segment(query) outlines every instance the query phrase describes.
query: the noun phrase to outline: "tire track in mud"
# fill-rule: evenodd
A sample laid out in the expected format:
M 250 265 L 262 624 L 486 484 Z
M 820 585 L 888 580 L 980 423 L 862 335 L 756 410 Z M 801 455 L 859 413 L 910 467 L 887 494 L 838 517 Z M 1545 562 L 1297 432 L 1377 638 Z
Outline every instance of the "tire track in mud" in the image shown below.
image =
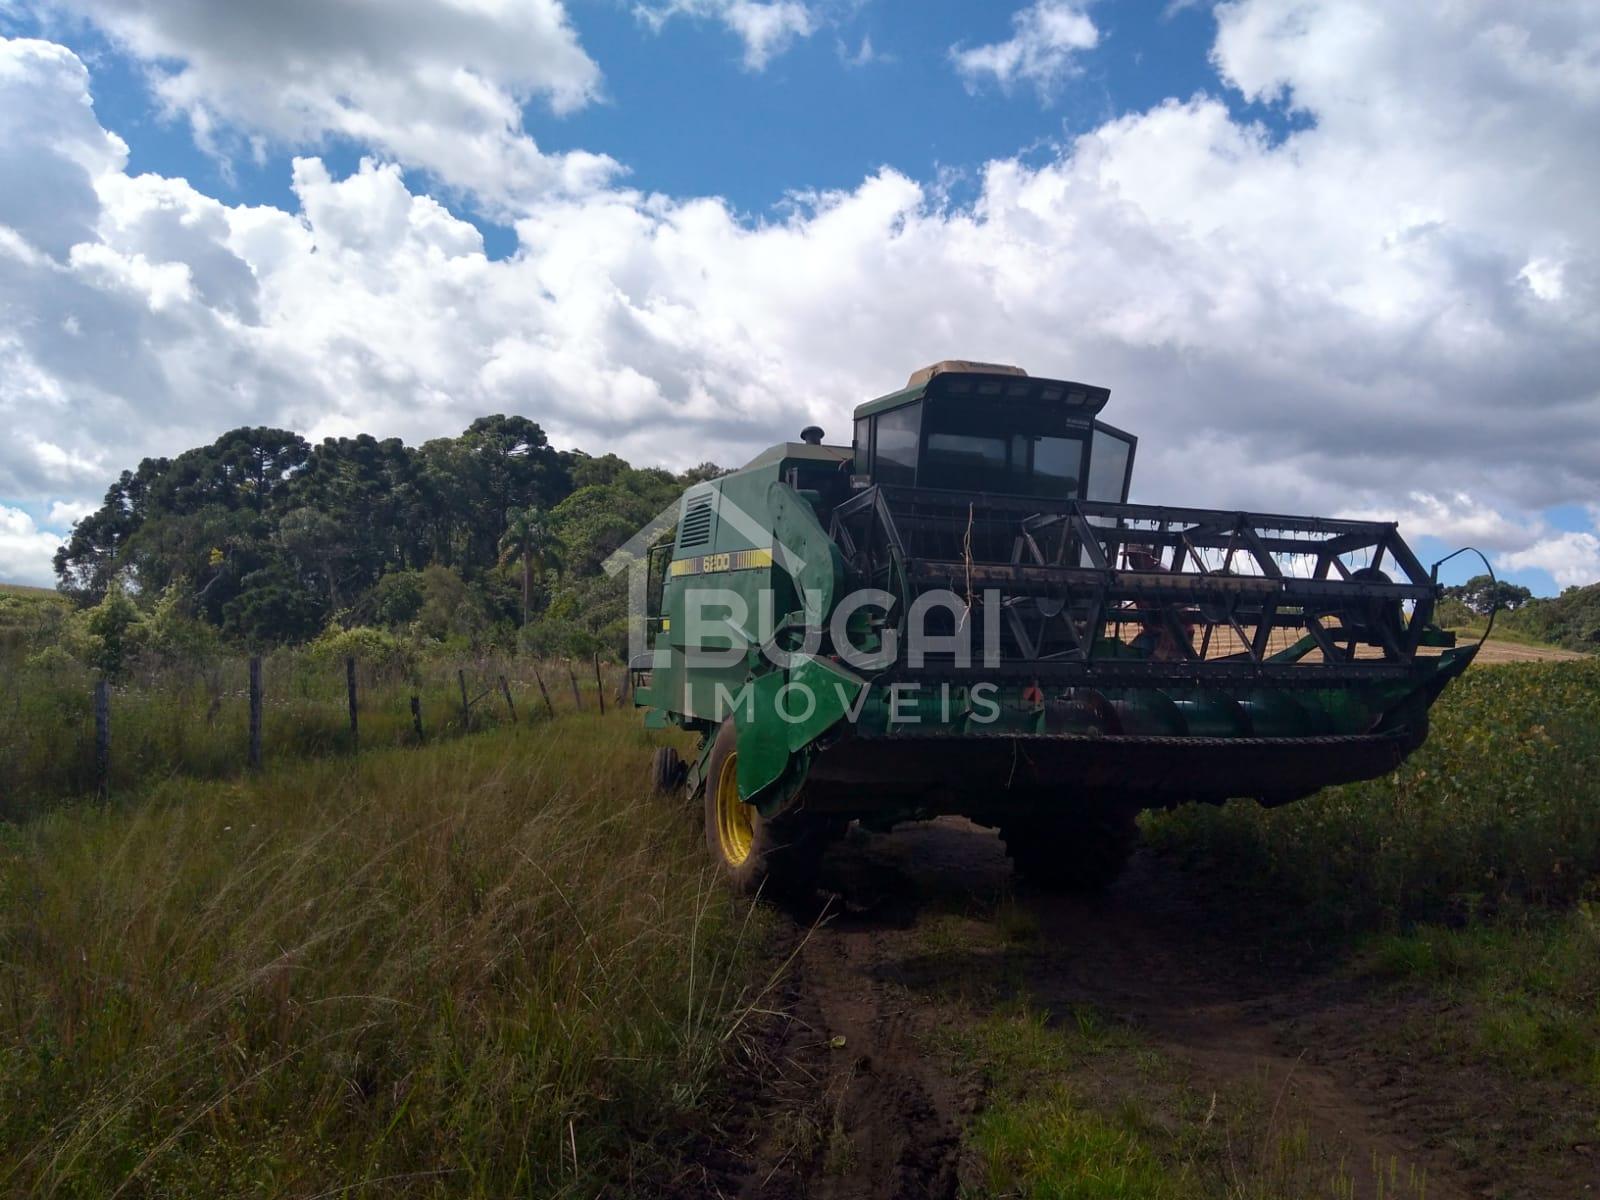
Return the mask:
M 743 1150 L 730 1154 L 702 1194 L 799 1200 L 948 1200 L 958 1195 L 964 1171 L 962 1136 L 984 1103 L 981 1083 L 961 1076 L 931 1045 L 955 1008 L 936 999 L 946 984 L 1014 977 L 1032 1004 L 1063 1020 L 1089 1005 L 1183 1068 L 1193 1088 L 1256 1087 L 1272 1098 L 1272 1121 L 1303 1126 L 1315 1142 L 1341 1149 L 1355 1198 L 1388 1195 L 1374 1172 L 1396 1163 L 1425 1170 L 1427 1200 L 1474 1196 L 1545 1197 L 1589 1195 L 1564 1181 L 1495 1179 L 1462 1169 L 1445 1136 L 1464 1111 L 1451 1097 L 1398 1104 L 1369 1045 L 1385 1013 L 1358 983 L 1320 968 L 1313 946 L 1296 949 L 1225 920 L 1195 895 L 1177 869 L 1141 853 L 1124 879 L 1103 899 L 1023 897 L 1015 908 L 1038 927 L 1025 949 L 1005 949 L 1003 939 L 929 948 L 929 924 L 942 917 L 993 924 L 996 901 L 1012 887 L 1009 866 L 997 837 L 962 820 L 946 819 L 880 836 L 853 835 L 831 853 L 824 880 L 833 898 L 809 932 L 798 922 L 783 1014 L 773 1019 L 761 1054 L 769 1070 L 740 1123 Z
M 880 939 L 871 928 L 851 928 L 847 919 L 802 950 L 802 986 L 813 1027 L 826 1033 L 829 1052 L 846 1063 L 834 1069 L 834 1104 L 822 1132 L 826 1140 L 821 1172 L 812 1176 L 806 1195 L 821 1200 L 867 1200 L 878 1197 L 954 1197 L 962 1133 L 977 1096 L 962 1092 L 926 1051 L 921 1039 L 926 1032 L 908 998 L 880 986 L 877 980 L 886 965 Z

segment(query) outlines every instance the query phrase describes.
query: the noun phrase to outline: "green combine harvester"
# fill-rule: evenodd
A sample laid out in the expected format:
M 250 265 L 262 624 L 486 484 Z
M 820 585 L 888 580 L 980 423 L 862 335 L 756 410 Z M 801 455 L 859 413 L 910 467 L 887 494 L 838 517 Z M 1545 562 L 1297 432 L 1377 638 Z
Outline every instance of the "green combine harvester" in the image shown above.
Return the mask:
M 653 783 L 703 800 L 707 846 L 734 885 L 747 891 L 809 890 L 823 849 L 855 819 L 875 829 L 952 813 L 998 829 L 1020 874 L 1043 888 L 1094 889 L 1111 882 L 1132 850 L 1138 810 L 1243 797 L 1271 806 L 1391 770 L 1426 739 L 1429 706 L 1477 653 L 1431 623 L 1440 587 L 1389 523 L 1129 504 L 1136 438 L 1098 420 L 1110 391 L 988 364 L 946 362 L 914 373 L 907 387 L 857 408 L 851 446 L 826 445 L 815 426 L 724 477 L 689 488 L 680 501 L 674 538 L 649 552 L 648 652 L 631 663 L 633 694 L 652 728 L 677 726 L 699 735 L 699 751 L 687 763 L 669 748 L 657 752 Z

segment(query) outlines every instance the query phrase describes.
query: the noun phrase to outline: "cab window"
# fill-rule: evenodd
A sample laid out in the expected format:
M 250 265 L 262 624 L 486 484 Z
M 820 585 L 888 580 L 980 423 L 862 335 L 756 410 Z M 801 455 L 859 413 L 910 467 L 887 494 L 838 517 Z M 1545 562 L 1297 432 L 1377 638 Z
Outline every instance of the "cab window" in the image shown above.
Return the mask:
M 874 467 L 874 479 L 876 483 L 907 486 L 915 484 L 921 421 L 921 403 L 915 403 L 882 414 L 876 417 Z
M 856 474 L 868 474 L 870 467 L 871 445 L 871 422 L 867 417 L 855 420 L 854 447 L 854 465 L 853 469 Z
M 1092 449 L 1085 498 L 1091 501 L 1125 502 L 1127 494 L 1129 471 L 1135 441 L 1131 436 L 1096 423 L 1092 444 Z
M 1083 443 L 1081 438 L 1071 437 L 1039 436 L 1033 440 L 1032 469 L 1029 489 L 1030 494 L 1071 499 L 1078 496 L 1081 470 Z

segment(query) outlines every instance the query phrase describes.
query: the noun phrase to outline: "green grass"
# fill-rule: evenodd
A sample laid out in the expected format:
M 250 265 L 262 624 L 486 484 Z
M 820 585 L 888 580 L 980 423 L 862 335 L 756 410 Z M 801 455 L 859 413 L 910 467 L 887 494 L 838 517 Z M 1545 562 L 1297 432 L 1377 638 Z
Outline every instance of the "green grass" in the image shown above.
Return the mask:
M 1502 620 L 1497 620 L 1489 640 L 1491 644 L 1496 642 L 1543 649 L 1561 649 L 1557 643 L 1543 639 L 1531 633 L 1519 629 L 1507 627 Z M 1482 624 L 1474 625 L 1468 624 L 1451 627 L 1461 644 L 1470 644 L 1482 639 L 1486 628 Z
M 651 742 L 628 714 L 604 720 L 588 715 L 431 746 L 300 763 L 237 782 L 168 781 L 124 804 L 68 806 L 0 831 L 0 1185 L 6 1195 L 211 1197 L 219 1195 L 466 1196 L 627 1194 L 670 1171 L 714 1096 L 725 1055 L 756 995 L 763 918 L 715 885 L 681 805 L 648 796 L 643 785 Z
M 1096 1010 L 1078 1007 L 1056 1020 L 1025 1002 L 1013 1002 L 970 1021 L 951 1024 L 941 1047 L 986 1082 L 986 1102 L 965 1140 L 972 1164 L 962 1179 L 964 1197 L 1016 1197 L 1025 1200 L 1286 1200 L 1293 1197 L 1353 1198 L 1357 1188 L 1339 1147 L 1318 1143 L 1304 1126 L 1280 1114 L 1280 1096 L 1265 1087 L 1234 1083 L 1223 1091 L 1197 1089 L 1183 1067 L 1129 1029 L 1110 1023 Z M 1426 1177 L 1394 1161 L 1369 1170 L 1393 1200 L 1425 1200 Z
M 59 597 L 59 594 L 52 589 L 33 586 L 0 582 L 0 595 L 6 595 L 43 598 L 50 597 Z
M 1194 806 L 1146 820 L 1146 839 L 1215 878 L 1226 891 L 1258 905 L 1275 905 L 1316 929 L 1398 928 L 1413 920 L 1454 920 L 1534 906 L 1569 907 L 1589 894 L 1600 877 L 1600 749 L 1600 660 L 1476 667 L 1451 686 L 1433 710 L 1433 727 L 1427 745 L 1389 777 L 1327 791 L 1271 811 L 1250 802 L 1233 802 L 1219 809 Z
M 1184 1178 L 1163 1165 L 1153 1151 L 1122 1123 L 1108 1120 L 1075 1104 L 1068 1088 L 1057 1086 L 1029 1099 L 995 1106 L 981 1117 L 969 1143 L 985 1161 L 984 1190 L 991 1195 L 1016 1195 L 1049 1200 L 1161 1200 L 1186 1195 Z
M 138 670 L 111 687 L 110 793 L 128 794 L 162 778 L 227 779 L 245 772 L 248 746 L 248 670 L 245 658 L 223 658 L 199 666 Z M 18 666 L 0 673 L 0 820 L 27 819 L 59 801 L 92 794 L 98 789 L 93 702 L 95 674 L 67 660 L 44 666 Z M 471 733 L 512 724 L 498 681 L 504 674 L 523 724 L 546 720 L 546 709 L 533 674 L 539 669 L 558 713 L 575 708 L 566 665 L 509 658 L 471 662 L 423 661 L 414 674 L 363 664 L 358 666 L 359 742 L 362 749 L 417 745 L 409 698 L 420 697 L 425 740 L 450 739 L 470 730 L 462 715 L 458 668 L 466 669 Z M 355 744 L 350 734 L 344 664 L 290 649 L 265 658 L 263 668 L 262 756 L 264 765 L 350 752 Z M 583 708 L 596 709 L 596 687 L 591 666 L 576 666 Z M 608 689 L 615 686 L 618 668 L 611 667 L 605 676 Z
M 1147 838 L 1213 882 L 1218 898 L 1277 913 L 1300 933 L 1353 950 L 1356 974 L 1397 983 L 1420 1001 L 1394 1032 L 1393 1052 L 1413 1061 L 1480 1070 L 1519 1105 L 1557 1105 L 1562 1130 L 1574 1121 L 1579 1131 L 1565 1144 L 1528 1151 L 1561 1157 L 1572 1143 L 1600 1135 L 1591 1113 L 1600 1095 L 1600 940 L 1593 906 L 1600 884 L 1600 660 L 1474 668 L 1438 703 L 1428 745 L 1389 778 L 1335 790 L 1273 811 L 1237 802 L 1219 810 L 1186 809 L 1147 821 Z
M 1364 968 L 1374 976 L 1422 985 L 1446 1000 L 1449 1020 L 1433 1022 L 1426 1036 L 1443 1041 L 1442 1049 L 1456 1057 L 1490 1065 L 1503 1075 L 1532 1080 L 1560 1080 L 1578 1085 L 1600 1100 L 1600 921 L 1591 907 L 1582 905 L 1571 913 L 1514 923 L 1483 924 L 1461 929 L 1424 928 L 1376 939 L 1364 959 Z
M 987 1103 L 966 1137 L 981 1166 L 977 1178 L 966 1181 L 971 1195 L 1015 1196 L 1048 1200 L 1157 1200 L 1185 1195 L 1190 1172 L 1164 1163 L 1140 1135 L 1138 1119 L 1103 1115 L 1081 1101 L 1065 1080 L 1088 1060 L 1124 1044 L 1091 1011 L 1082 1010 L 1070 1028 L 1054 1028 L 1039 1011 L 1014 1003 L 973 1022 L 952 1027 L 945 1044 L 966 1067 L 981 1072 L 987 1085 Z

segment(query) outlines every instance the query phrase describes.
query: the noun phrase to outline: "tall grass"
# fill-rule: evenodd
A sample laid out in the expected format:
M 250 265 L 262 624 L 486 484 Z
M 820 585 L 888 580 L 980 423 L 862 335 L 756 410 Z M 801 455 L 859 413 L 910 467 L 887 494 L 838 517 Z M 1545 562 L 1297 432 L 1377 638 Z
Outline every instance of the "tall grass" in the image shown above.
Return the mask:
M 123 793 L 164 777 L 229 778 L 245 770 L 248 748 L 248 663 L 243 656 L 135 669 L 111 688 L 110 790 Z M 596 684 L 591 663 L 536 662 L 518 657 L 486 657 L 468 661 L 426 659 L 414 666 L 362 662 L 358 663 L 358 736 L 361 747 L 412 746 L 418 742 L 410 706 L 411 696 L 419 697 L 425 742 L 513 723 L 499 681 L 504 676 L 520 721 L 537 723 L 548 712 L 534 675 L 540 672 L 556 712 L 575 709 L 570 671 L 576 676 L 584 709 L 597 710 Z M 0 820 L 27 818 L 59 799 L 92 794 L 98 787 L 93 706 L 94 673 L 62 656 L 47 667 L 10 663 L 0 674 Z M 352 750 L 344 663 L 301 650 L 283 650 L 264 659 L 262 753 L 265 764 Z M 469 711 L 463 719 L 458 671 L 465 671 Z M 620 668 L 610 667 L 604 682 L 614 689 Z
M 1426 746 L 1390 777 L 1335 789 L 1279 809 L 1265 810 L 1247 801 L 1212 810 L 1193 806 L 1148 821 L 1148 840 L 1216 873 L 1231 889 L 1277 901 L 1317 923 L 1354 928 L 1388 927 L 1413 920 L 1454 920 L 1525 906 L 1569 906 L 1594 891 L 1600 866 L 1600 659 L 1574 662 L 1477 666 L 1450 687 L 1433 711 L 1433 728 Z
M 645 794 L 648 736 L 628 717 L 581 716 L 429 747 L 299 763 L 238 783 L 169 780 L 129 805 L 74 805 L 0 831 L 0 1192 L 63 1196 L 476 1196 L 629 1194 L 672 1170 L 676 1145 L 714 1084 L 729 1039 L 751 1000 L 758 918 L 708 877 L 682 805 Z

